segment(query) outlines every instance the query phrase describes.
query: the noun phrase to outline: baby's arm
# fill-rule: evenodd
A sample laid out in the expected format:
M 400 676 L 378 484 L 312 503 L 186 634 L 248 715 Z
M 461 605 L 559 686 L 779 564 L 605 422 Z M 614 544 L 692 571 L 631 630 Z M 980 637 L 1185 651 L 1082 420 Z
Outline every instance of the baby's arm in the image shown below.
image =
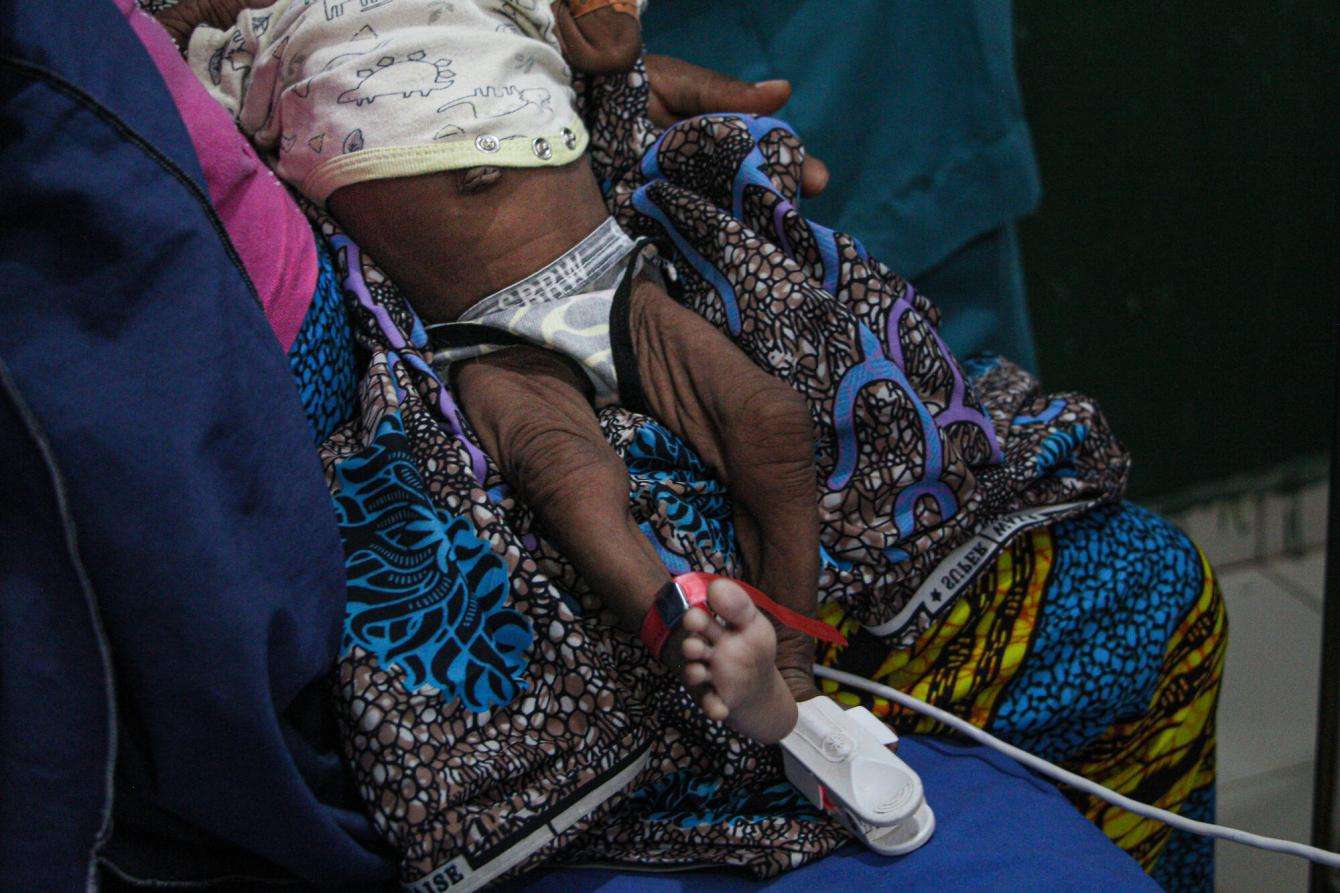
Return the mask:
M 169 33 L 184 56 L 192 33 L 200 25 L 207 25 L 223 31 L 234 25 L 242 12 L 249 8 L 257 8 L 271 4 L 274 0 L 181 0 L 181 2 L 154 13 L 155 17 Z
M 636 0 L 558 0 L 553 5 L 558 34 L 567 61 L 576 69 L 591 74 L 606 74 L 631 69 L 636 62 L 642 47 Z

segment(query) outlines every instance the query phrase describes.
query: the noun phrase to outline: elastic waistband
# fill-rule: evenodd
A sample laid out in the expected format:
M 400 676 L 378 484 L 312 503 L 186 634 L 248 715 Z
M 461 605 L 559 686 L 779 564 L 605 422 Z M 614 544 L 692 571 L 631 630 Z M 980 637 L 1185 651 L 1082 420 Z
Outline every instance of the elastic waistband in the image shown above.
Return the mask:
M 428 143 L 362 149 L 336 156 L 318 164 L 305 173 L 299 186 L 300 192 L 324 206 L 331 194 L 343 186 L 370 180 L 405 177 L 480 166 L 516 168 L 557 167 L 573 162 L 585 152 L 589 141 L 588 133 L 580 120 L 574 119 L 559 130 L 550 133 L 534 134 L 534 138 L 499 138 L 491 134 L 482 134 L 472 139 L 463 137 Z
M 471 321 L 498 312 L 542 303 L 590 290 L 587 286 L 605 276 L 634 250 L 636 243 L 622 230 L 613 217 L 609 217 L 579 243 L 537 272 L 484 298 L 460 316 L 460 322 Z

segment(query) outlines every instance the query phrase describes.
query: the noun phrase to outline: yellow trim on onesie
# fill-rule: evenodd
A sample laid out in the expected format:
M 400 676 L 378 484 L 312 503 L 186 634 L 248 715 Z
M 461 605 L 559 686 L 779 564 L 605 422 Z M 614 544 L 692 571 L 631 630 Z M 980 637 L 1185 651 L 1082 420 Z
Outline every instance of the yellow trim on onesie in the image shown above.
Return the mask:
M 370 180 L 412 176 L 449 170 L 486 166 L 517 168 L 562 166 L 578 159 L 586 150 L 589 140 L 588 132 L 580 120 L 574 119 L 568 126 L 555 132 L 538 136 L 514 136 L 501 138 L 486 134 L 471 138 L 455 139 L 421 145 L 399 146 L 364 149 L 334 157 L 314 167 L 299 186 L 300 192 L 324 206 L 330 195 L 340 187 Z M 549 148 L 545 158 L 544 144 Z

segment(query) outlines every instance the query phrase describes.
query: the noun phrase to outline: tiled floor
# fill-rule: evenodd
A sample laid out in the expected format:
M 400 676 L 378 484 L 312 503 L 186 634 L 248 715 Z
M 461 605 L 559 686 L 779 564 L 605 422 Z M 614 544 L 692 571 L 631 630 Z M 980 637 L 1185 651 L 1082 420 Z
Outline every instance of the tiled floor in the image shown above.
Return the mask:
M 1219 822 L 1252 831 L 1306 842 L 1310 831 L 1313 758 L 1315 740 L 1321 621 L 1320 605 L 1301 601 L 1293 589 L 1320 591 L 1320 562 L 1309 563 L 1318 572 L 1288 587 L 1281 585 L 1284 571 L 1273 563 L 1265 565 L 1266 573 L 1249 567 L 1227 573 L 1221 580 L 1230 616 L 1229 650 L 1219 717 Z M 1305 891 L 1308 867 L 1301 860 L 1218 844 L 1218 889 L 1226 891 Z
M 1176 516 L 1218 567 L 1230 617 L 1229 649 L 1219 716 L 1219 822 L 1248 830 L 1303 841 L 1309 839 L 1321 632 L 1326 488 L 1318 484 L 1290 497 L 1247 498 L 1230 505 L 1204 507 Z M 1303 861 L 1219 843 L 1217 889 L 1223 891 L 1306 891 L 1308 866 Z

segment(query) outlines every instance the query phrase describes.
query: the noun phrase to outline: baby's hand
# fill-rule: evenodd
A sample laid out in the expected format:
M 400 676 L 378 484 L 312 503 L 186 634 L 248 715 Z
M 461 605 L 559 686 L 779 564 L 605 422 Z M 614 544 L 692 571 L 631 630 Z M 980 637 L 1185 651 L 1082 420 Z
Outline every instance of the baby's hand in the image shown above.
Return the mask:
M 183 55 L 185 55 L 191 35 L 195 28 L 202 25 L 208 25 L 220 30 L 226 30 L 234 25 L 243 11 L 250 8 L 262 8 L 273 4 L 275 0 L 183 0 L 153 14 L 169 33 Z
M 566 59 L 575 69 L 591 74 L 607 74 L 632 69 L 641 51 L 640 25 L 633 0 L 557 0 L 552 6 L 556 21 L 558 37 Z

